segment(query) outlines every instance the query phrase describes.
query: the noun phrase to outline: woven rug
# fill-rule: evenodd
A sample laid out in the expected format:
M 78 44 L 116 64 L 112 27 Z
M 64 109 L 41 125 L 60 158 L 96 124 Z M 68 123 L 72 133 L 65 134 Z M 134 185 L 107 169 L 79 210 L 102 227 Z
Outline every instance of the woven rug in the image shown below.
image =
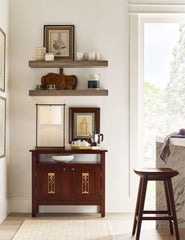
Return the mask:
M 105 220 L 25 220 L 16 234 L 12 240 L 113 240 L 113 234 L 111 226 L 109 221 Z

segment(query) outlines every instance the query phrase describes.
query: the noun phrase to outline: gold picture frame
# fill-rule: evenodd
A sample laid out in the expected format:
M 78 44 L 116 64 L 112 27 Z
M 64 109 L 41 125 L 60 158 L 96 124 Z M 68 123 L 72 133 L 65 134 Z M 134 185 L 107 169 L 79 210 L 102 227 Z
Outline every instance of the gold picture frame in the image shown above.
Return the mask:
M 5 64 L 6 48 L 6 35 L 4 31 L 0 28 L 0 91 L 5 92 Z
M 58 58 L 62 58 L 70 60 L 74 60 L 74 25 L 44 25 L 44 45 L 46 48 L 46 52 L 49 53 L 54 53 L 54 56 Z
M 6 99 L 2 97 L 0 97 L 0 158 L 5 157 L 6 151 Z

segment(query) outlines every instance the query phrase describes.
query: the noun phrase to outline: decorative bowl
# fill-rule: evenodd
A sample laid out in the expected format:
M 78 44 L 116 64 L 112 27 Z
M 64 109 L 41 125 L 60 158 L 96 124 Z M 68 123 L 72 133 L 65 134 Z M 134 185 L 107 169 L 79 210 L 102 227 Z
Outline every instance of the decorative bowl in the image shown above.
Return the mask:
M 59 162 L 68 162 L 73 160 L 74 158 L 74 156 L 70 154 L 66 155 L 67 154 L 63 155 L 56 155 L 52 156 L 52 159 Z

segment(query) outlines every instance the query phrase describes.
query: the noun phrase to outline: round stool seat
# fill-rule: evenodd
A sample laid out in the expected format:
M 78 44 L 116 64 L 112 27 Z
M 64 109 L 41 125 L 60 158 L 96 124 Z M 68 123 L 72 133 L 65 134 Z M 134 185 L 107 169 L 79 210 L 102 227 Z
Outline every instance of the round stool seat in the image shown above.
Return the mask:
M 177 170 L 174 170 L 170 168 L 145 168 L 141 169 L 135 169 L 134 172 L 140 176 L 147 177 L 151 177 L 151 176 L 156 178 L 159 177 L 159 178 L 162 177 L 170 177 L 170 178 L 178 175 L 179 174 Z

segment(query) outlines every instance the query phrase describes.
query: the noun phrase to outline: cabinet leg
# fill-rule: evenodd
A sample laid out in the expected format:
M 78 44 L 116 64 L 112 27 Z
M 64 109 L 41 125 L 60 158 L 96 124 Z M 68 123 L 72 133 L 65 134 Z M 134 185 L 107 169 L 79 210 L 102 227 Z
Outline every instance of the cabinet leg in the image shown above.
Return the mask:
M 32 217 L 36 217 L 36 213 L 32 212 Z
M 36 213 L 38 213 L 38 205 L 36 205 Z
M 105 213 L 101 213 L 101 217 L 105 217 Z
M 35 204 L 33 205 L 32 206 L 32 217 L 36 217 L 37 209 L 37 205 Z
M 102 203 L 102 205 L 100 205 L 100 209 L 101 217 L 105 217 L 105 207 Z

